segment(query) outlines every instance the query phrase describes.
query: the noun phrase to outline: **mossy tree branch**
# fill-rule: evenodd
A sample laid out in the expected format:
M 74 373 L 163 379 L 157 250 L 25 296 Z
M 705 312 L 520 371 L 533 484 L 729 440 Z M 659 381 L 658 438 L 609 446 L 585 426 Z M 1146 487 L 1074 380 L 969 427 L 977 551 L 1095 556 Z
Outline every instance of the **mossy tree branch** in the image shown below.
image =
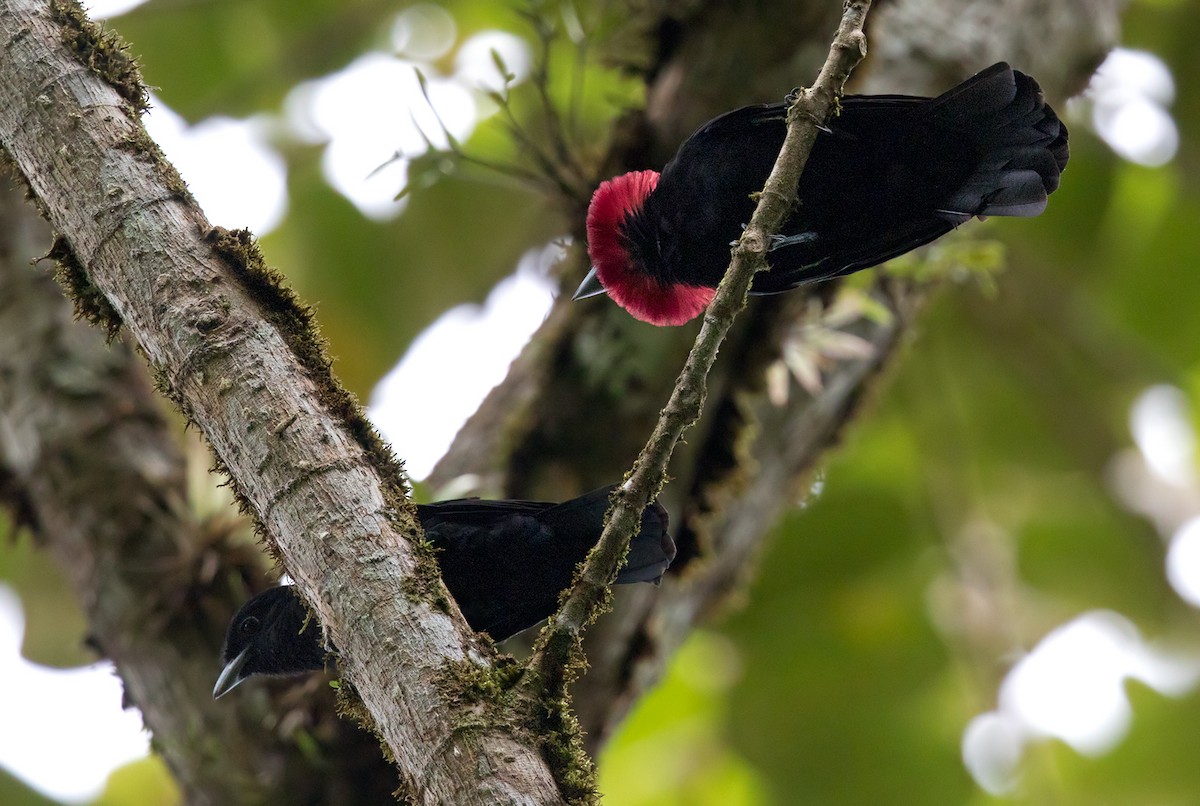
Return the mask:
M 206 547 L 186 505 L 184 458 L 161 415 L 135 355 L 120 341 L 109 348 L 99 330 L 72 320 L 71 307 L 46 270 L 33 269 L 28 262 L 36 253 L 25 233 L 46 227 L 14 191 L 0 194 L 0 378 L 0 471 L 8 480 L 6 495 L 15 522 L 29 527 L 35 538 L 58 558 L 88 615 L 88 641 L 114 661 L 123 680 L 126 698 L 137 705 L 159 739 L 158 748 L 192 803 L 260 803 L 269 793 L 256 778 L 253 768 L 281 749 L 251 723 L 256 715 L 240 709 L 219 709 L 202 693 L 218 649 L 217 636 L 203 617 L 204 584 L 193 576 L 210 551 L 221 552 L 219 539 Z M 198 730 L 211 739 L 200 744 L 189 734 Z
M 788 111 L 787 135 L 748 225 L 733 250 L 731 263 L 707 311 L 692 350 L 650 438 L 636 460 L 624 484 L 616 491 L 601 539 L 590 553 L 572 589 L 540 636 L 529 665 L 532 672 L 525 683 L 531 690 L 557 692 L 566 684 L 583 629 L 596 618 L 607 602 L 610 588 L 647 504 L 662 488 L 673 451 L 686 430 L 698 419 L 704 404 L 707 377 L 720 346 L 740 310 L 744 308 L 754 273 L 765 268 L 771 235 L 777 234 L 795 202 L 799 178 L 814 144 L 819 126 L 832 114 L 851 71 L 865 55 L 866 41 L 863 28 L 870 0 L 849 0 L 827 59 L 813 87 L 798 92 Z
M 213 229 L 140 124 L 145 90 L 119 42 L 87 21 L 78 5 L 61 0 L 3 0 L 0 7 L 0 141 L 68 247 L 59 256 L 74 261 L 72 292 L 102 293 L 104 318 L 118 317 L 138 342 L 162 389 L 202 431 L 245 505 L 339 647 L 343 671 L 401 772 L 402 787 L 413 801 L 432 803 L 560 803 L 560 792 L 534 738 L 507 724 L 479 719 L 477 708 L 446 696 L 445 672 L 464 663 L 486 670 L 493 660 L 490 645 L 479 643 L 442 587 L 406 497 L 401 472 L 350 396 L 333 377 L 309 313 L 265 266 L 248 234 Z

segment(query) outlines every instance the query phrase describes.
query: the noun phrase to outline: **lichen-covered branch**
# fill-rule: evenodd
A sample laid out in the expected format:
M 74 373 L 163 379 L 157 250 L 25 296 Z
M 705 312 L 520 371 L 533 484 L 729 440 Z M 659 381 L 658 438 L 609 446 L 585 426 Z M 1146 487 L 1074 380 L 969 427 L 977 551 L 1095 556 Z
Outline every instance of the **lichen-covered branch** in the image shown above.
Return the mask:
M 442 687 L 447 667 L 467 662 L 486 669 L 493 654 L 468 627 L 442 588 L 407 501 L 400 471 L 351 398 L 333 377 L 309 314 L 265 265 L 248 235 L 214 230 L 140 125 L 139 113 L 144 93 L 115 39 L 100 35 L 74 3 L 7 0 L 0 4 L 0 142 L 69 247 L 77 296 L 96 289 L 139 344 L 161 388 L 202 432 L 248 508 L 339 648 L 343 672 L 397 763 L 404 788 L 413 800 L 431 803 L 558 803 L 559 791 L 533 739 L 504 723 L 474 719 L 475 709 L 448 699 Z

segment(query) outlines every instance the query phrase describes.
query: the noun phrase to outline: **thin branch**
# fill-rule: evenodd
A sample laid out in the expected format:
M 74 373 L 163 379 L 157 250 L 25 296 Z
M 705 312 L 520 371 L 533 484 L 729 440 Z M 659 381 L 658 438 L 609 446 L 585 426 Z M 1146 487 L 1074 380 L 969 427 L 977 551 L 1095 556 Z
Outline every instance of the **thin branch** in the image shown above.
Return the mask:
M 765 259 L 771 234 L 777 233 L 795 202 L 799 178 L 816 138 L 818 128 L 832 113 L 850 72 L 865 55 L 866 39 L 862 29 L 871 0 L 849 0 L 830 53 L 813 87 L 799 92 L 788 111 L 787 136 L 751 219 L 733 251 L 731 264 L 704 316 L 702 327 L 672 394 L 652 434 L 623 485 L 616 492 L 604 531 L 565 601 L 539 637 L 524 684 L 528 693 L 556 692 L 565 684 L 582 629 L 595 619 L 607 602 L 609 591 L 645 507 L 663 486 L 670 458 L 684 431 L 696 421 L 704 405 L 706 379 L 722 341 L 745 302 L 754 273 L 767 267 Z
M 449 154 L 461 163 L 472 164 L 497 173 L 513 177 L 541 190 L 554 190 L 569 199 L 577 200 L 580 196 L 580 189 L 572 184 L 568 169 L 575 164 L 573 156 L 565 162 L 556 162 L 552 155 L 543 150 L 538 139 L 524 129 L 511 107 L 510 84 L 513 78 L 497 52 L 493 49 L 492 57 L 504 80 L 504 86 L 498 90 L 487 90 L 486 95 L 502 111 L 504 128 L 516 143 L 525 149 L 537 166 L 538 170 L 527 169 L 513 162 L 507 163 L 473 155 L 451 133 L 429 95 L 427 78 L 419 68 L 414 68 L 421 94 L 432 113 L 446 141 L 446 147 L 436 146 L 410 111 L 410 118 L 427 147 L 425 154 Z M 554 118 L 549 126 L 549 138 L 558 144 L 565 137 Z M 413 185 L 411 179 L 394 198 L 398 200 L 411 193 Z M 392 158 L 374 170 L 373 174 L 397 159 L 404 159 L 398 151 Z M 544 91 L 539 91 L 539 98 L 546 104 L 549 98 Z M 544 76 L 536 72 L 532 78 L 536 82 L 544 80 Z
M 521 14 L 532 24 L 541 51 L 533 62 L 530 78 L 544 116 L 548 139 L 553 147 L 553 153 L 547 153 L 538 149 L 539 153 L 552 167 L 554 173 L 569 173 L 574 178 L 581 177 L 583 173 L 568 142 L 568 134 L 558 110 L 550 94 L 550 66 L 552 45 L 557 34 L 556 26 L 541 15 L 529 10 Z M 557 183 L 569 186 L 569 182 L 561 176 L 555 176 Z

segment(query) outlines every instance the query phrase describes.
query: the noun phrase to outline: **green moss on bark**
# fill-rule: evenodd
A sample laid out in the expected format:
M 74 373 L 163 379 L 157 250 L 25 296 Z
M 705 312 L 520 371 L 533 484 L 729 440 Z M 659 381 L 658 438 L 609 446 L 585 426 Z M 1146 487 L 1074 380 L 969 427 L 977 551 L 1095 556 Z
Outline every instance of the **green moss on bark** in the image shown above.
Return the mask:
M 59 235 L 55 239 L 50 250 L 45 257 L 54 260 L 56 265 L 55 276 L 73 302 L 76 315 L 103 330 L 110 341 L 117 336 L 122 325 L 121 317 L 105 295 L 93 283 L 64 236 Z
M 111 85 L 126 102 L 132 112 L 139 115 L 149 108 L 149 93 L 140 73 L 138 62 L 129 52 L 129 47 L 118 34 L 89 19 L 78 0 L 50 0 L 51 18 L 62 27 L 62 40 L 81 62 Z

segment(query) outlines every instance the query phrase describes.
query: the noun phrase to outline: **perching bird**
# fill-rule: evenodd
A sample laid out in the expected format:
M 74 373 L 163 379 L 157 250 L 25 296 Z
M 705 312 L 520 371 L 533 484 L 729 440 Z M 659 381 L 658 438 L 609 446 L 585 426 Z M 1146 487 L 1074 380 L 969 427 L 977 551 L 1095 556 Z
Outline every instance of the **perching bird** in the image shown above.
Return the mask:
M 500 641 L 545 619 L 555 611 L 561 591 L 571 584 L 576 568 L 601 535 L 612 485 L 562 503 L 510 500 L 459 499 L 417 506 L 417 514 L 428 541 L 436 548 L 443 579 L 470 626 Z M 266 590 L 247 601 L 230 621 L 222 653 L 223 669 L 214 688 L 214 698 L 222 696 L 250 676 L 295 674 L 324 669 L 326 653 L 319 624 L 309 616 L 305 603 L 287 585 Z M 675 556 L 675 546 L 668 532 L 668 515 L 663 507 L 654 502 L 644 510 L 638 535 L 634 536 L 616 583 L 658 582 Z
M 769 269 L 754 276 L 752 294 L 771 294 L 867 268 L 932 241 L 975 216 L 1037 216 L 1044 208 L 1068 160 L 1068 134 L 1034 79 L 999 62 L 934 99 L 895 95 L 843 97 L 840 112 L 819 135 L 799 182 L 798 202 L 768 252 Z M 730 244 L 739 238 L 780 150 L 785 134 L 787 105 L 747 106 L 713 119 L 687 139 L 661 173 L 640 170 L 606 181 L 595 191 L 587 215 L 588 251 L 594 267 L 575 294 L 576 299 L 606 293 L 638 319 L 657 325 L 681 325 L 705 310 L 730 261 Z

